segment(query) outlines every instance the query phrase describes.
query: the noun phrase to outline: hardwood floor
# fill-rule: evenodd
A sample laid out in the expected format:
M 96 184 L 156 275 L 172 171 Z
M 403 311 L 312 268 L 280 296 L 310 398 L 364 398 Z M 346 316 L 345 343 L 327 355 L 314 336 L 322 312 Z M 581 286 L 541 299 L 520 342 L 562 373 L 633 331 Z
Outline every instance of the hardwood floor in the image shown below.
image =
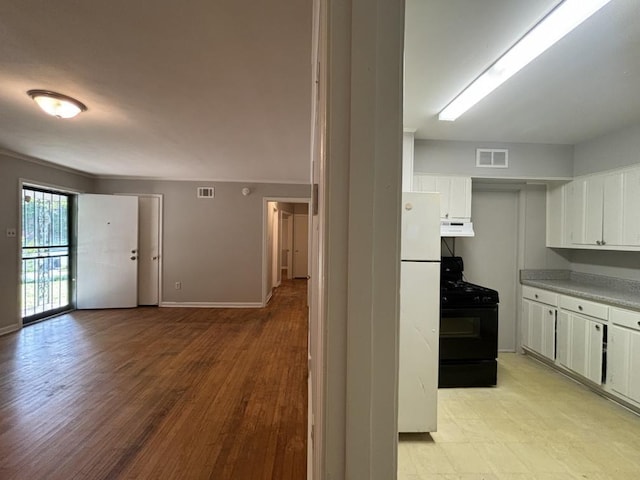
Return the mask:
M 636 480 L 640 478 L 640 416 L 592 392 L 582 385 L 526 356 L 506 353 L 499 353 L 498 387 L 492 388 L 439 389 L 438 432 L 428 435 L 400 434 L 398 480 Z
M 283 281 L 266 309 L 210 309 L 148 308 L 76 312 L 24 328 L 21 332 L 0 338 L 0 480 L 13 479 L 180 479 L 253 480 L 257 479 L 300 480 L 306 477 L 307 331 L 306 280 Z

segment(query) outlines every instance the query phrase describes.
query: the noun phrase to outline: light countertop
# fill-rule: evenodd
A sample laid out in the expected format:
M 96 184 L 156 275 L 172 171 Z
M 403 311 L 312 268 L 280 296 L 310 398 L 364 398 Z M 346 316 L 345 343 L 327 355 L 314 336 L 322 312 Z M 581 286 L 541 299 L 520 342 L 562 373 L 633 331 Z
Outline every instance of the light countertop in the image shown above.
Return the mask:
M 520 270 L 520 284 L 552 291 L 558 293 L 619 307 L 640 311 L 640 282 L 611 277 L 574 272 L 567 270 Z

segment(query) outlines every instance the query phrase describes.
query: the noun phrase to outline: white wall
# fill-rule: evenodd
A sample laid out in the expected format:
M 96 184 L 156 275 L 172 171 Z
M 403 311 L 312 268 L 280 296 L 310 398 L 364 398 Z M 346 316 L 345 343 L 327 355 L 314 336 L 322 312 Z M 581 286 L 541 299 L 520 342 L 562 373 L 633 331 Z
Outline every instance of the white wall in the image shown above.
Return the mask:
M 593 250 L 578 250 L 576 249 L 569 252 L 570 264 L 570 269 L 577 272 L 614 277 L 619 278 L 640 281 L 640 260 L 638 252 L 595 251 Z
M 414 147 L 414 173 L 456 174 L 474 177 L 501 178 L 534 179 L 567 179 L 573 176 L 573 147 L 569 145 L 553 145 L 510 143 L 472 142 L 432 140 L 416 140 Z M 476 148 L 509 148 L 509 168 L 503 169 L 495 169 L 479 168 L 475 166 Z
M 640 123 L 638 123 L 621 129 L 606 135 L 577 144 L 574 151 L 574 175 L 577 176 L 624 167 L 640 163 Z
M 468 281 L 499 291 L 499 323 L 498 348 L 502 351 L 515 351 L 516 346 L 515 341 L 517 306 L 516 298 L 518 247 L 518 191 L 479 191 L 475 190 L 472 196 L 475 233 L 475 237 L 457 239 L 457 252 L 463 259 L 465 267 L 465 277 Z
M 96 183 L 97 193 L 155 193 L 163 195 L 163 274 L 162 297 L 163 302 L 242 303 L 262 303 L 263 197 L 290 197 L 307 198 L 311 188 L 307 185 L 273 184 L 250 184 L 251 194 L 243 197 L 240 189 L 247 184 L 230 182 L 186 182 L 100 179 Z M 196 199 L 196 186 L 215 186 L 215 199 Z M 173 284 L 179 280 L 182 284 L 182 289 L 176 291 Z
M 474 185 L 472 196 L 472 218 L 476 235 L 470 238 L 457 238 L 456 243 L 456 254 L 462 256 L 465 264 L 465 274 L 467 281 L 498 290 L 500 297 L 499 328 L 499 349 L 505 351 L 514 351 L 517 346 L 516 339 L 517 331 L 519 270 L 523 268 L 532 269 L 569 269 L 569 261 L 566 257 L 567 252 L 558 252 L 545 247 L 545 228 L 546 190 L 544 185 L 483 183 Z M 443 248 L 443 255 L 449 255 L 447 250 Z

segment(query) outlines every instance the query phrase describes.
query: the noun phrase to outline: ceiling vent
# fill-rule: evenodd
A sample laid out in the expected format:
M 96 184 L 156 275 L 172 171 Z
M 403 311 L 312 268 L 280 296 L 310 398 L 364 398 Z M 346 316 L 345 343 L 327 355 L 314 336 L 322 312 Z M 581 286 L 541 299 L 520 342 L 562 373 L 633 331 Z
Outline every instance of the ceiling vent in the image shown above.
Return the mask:
M 201 198 L 210 199 L 214 198 L 214 187 L 197 187 L 197 198 Z
M 489 168 L 508 168 L 508 149 L 476 149 L 476 167 Z

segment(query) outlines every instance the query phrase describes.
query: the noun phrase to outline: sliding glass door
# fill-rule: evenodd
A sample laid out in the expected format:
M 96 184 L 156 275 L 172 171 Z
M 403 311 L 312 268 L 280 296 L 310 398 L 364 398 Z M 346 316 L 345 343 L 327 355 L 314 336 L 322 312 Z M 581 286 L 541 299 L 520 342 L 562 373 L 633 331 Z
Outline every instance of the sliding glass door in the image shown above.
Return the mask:
M 23 324 L 29 323 L 50 315 L 69 309 L 71 302 L 71 288 L 70 275 L 71 269 L 70 246 L 71 205 L 72 197 L 68 194 L 26 186 L 22 190 L 22 272 L 21 287 Z

